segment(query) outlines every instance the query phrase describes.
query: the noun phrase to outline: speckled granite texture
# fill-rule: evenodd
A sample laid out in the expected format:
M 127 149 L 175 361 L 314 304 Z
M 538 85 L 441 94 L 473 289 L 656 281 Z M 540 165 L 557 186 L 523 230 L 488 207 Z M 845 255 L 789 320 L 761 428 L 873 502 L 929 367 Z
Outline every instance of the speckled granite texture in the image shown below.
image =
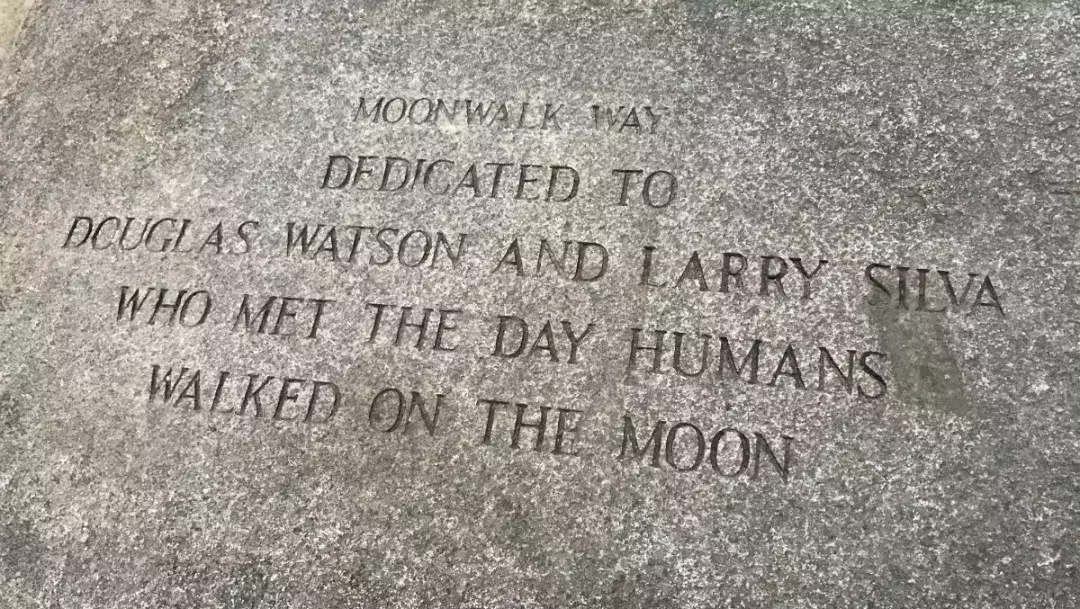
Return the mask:
M 527 3 L 38 0 L 0 74 L 0 608 L 66 609 L 265 608 L 1060 608 L 1080 606 L 1080 331 L 1080 9 L 1075 2 Z

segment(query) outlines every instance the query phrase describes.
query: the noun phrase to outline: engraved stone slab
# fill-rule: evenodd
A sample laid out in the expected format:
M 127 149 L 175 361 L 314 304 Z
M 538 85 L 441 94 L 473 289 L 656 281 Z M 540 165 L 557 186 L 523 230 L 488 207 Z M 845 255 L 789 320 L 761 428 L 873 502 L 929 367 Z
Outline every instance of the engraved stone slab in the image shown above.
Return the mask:
M 1075 3 L 662 3 L 148 2 L 40 0 L 30 10 L 0 80 L 0 606 L 16 608 L 705 607 L 1070 607 L 1080 595 L 1080 402 L 1077 395 L 1080 237 L 1080 14 Z

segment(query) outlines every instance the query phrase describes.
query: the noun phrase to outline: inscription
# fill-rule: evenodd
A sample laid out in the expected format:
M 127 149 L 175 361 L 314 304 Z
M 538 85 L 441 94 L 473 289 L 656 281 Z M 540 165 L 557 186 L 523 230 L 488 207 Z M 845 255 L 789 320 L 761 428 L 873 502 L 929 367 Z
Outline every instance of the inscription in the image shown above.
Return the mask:
M 948 312 L 974 314 L 982 307 L 996 310 L 1002 318 L 1005 314 L 990 276 L 969 272 L 959 294 L 948 271 L 925 268 L 913 268 L 873 263 L 866 267 L 865 277 L 872 287 L 871 293 L 865 301 L 872 306 L 894 306 L 900 309 L 940 313 Z M 972 292 L 972 287 L 977 285 L 976 291 Z
M 641 106 L 640 111 L 637 106 L 619 106 L 615 107 L 598 105 L 591 105 L 594 127 L 599 130 L 619 132 L 627 131 L 655 133 L 661 117 L 662 109 L 655 109 L 650 105 Z
M 561 131 L 568 128 L 587 129 L 615 135 L 628 134 L 657 134 L 671 108 L 646 103 L 620 104 L 596 103 L 579 107 L 569 107 L 560 102 L 521 100 L 489 100 L 466 98 L 419 97 L 378 95 L 374 96 L 365 95 L 350 104 L 352 121 L 359 124 L 424 127 L 452 130 L 473 128 L 497 131 Z
M 470 126 L 505 129 L 523 129 L 560 130 L 558 114 L 563 108 L 562 104 L 503 101 L 483 101 L 468 99 L 381 97 L 376 98 L 361 97 L 355 108 L 354 121 L 395 124 L 405 121 L 414 125 L 429 124 L 435 126 Z
M 315 260 L 323 260 L 351 264 L 362 262 L 377 266 L 396 264 L 406 268 L 451 266 L 456 267 L 460 263 L 466 247 L 467 234 L 449 235 L 440 231 L 431 232 L 420 229 L 403 229 L 395 227 L 379 227 L 350 225 L 340 226 L 312 225 L 289 222 L 287 226 L 286 255 Z
M 258 334 L 268 334 L 278 336 L 294 336 L 298 334 L 304 338 L 313 339 L 317 338 L 320 323 L 327 306 L 335 302 L 327 299 L 280 296 L 256 297 L 245 293 L 233 322 L 232 330 Z M 296 320 L 299 314 L 302 320 Z
M 670 470 L 682 473 L 700 470 L 706 462 L 709 471 L 724 477 L 733 478 L 744 475 L 752 479 L 759 477 L 763 456 L 785 482 L 788 478 L 791 461 L 792 436 L 780 435 L 781 458 L 777 457 L 773 447 L 762 432 L 752 432 L 753 443 L 748 434 L 731 427 L 721 429 L 708 438 L 699 427 L 689 422 L 677 422 L 669 427 L 667 421 L 659 420 L 654 424 L 647 438 L 642 440 L 631 416 L 627 415 L 623 417 L 624 423 L 619 461 L 643 461 L 652 468 L 660 469 L 666 465 Z
M 402 391 L 395 388 L 385 388 L 375 395 L 368 410 L 368 424 L 371 429 L 385 433 L 395 432 L 400 429 L 402 433 L 410 433 L 414 428 L 424 430 L 430 437 L 435 435 L 440 412 L 446 399 L 445 394 L 436 394 L 431 404 L 418 391 L 410 391 L 407 399 Z
M 270 222 L 246 218 L 138 217 L 121 213 L 67 217 L 57 229 L 59 249 L 71 256 L 141 257 L 238 255 L 297 264 L 360 266 L 380 280 L 397 273 L 423 273 L 425 281 L 451 277 L 474 284 L 495 280 L 512 290 L 540 285 L 633 297 L 680 298 L 713 305 L 715 293 L 753 302 L 746 314 L 756 316 L 759 302 L 772 301 L 814 317 L 846 297 L 848 305 L 972 317 L 972 323 L 1005 323 L 1006 286 L 1000 276 L 978 268 L 945 269 L 877 260 L 832 260 L 812 252 L 753 251 L 734 242 L 710 249 L 678 240 L 607 234 L 593 226 L 577 237 L 569 220 L 559 233 L 464 231 L 435 227 L 326 222 L 284 217 Z M 346 343 L 356 356 L 384 360 L 394 350 L 406 350 L 410 359 L 440 358 L 458 366 L 472 362 L 516 373 L 588 374 L 591 367 L 604 366 L 630 384 L 694 383 L 706 393 L 727 382 L 763 390 L 776 399 L 791 399 L 809 390 L 861 402 L 885 399 L 906 376 L 893 376 L 891 355 L 859 340 L 842 347 L 662 326 L 641 318 L 619 321 L 591 314 L 574 319 L 527 304 L 499 310 L 471 310 L 469 302 L 398 302 L 384 294 L 365 297 L 267 293 L 257 285 L 234 290 L 120 283 L 101 308 L 109 323 L 129 326 L 132 333 L 201 332 L 207 340 L 280 341 L 314 351 Z M 230 416 L 295 429 L 318 425 L 347 425 L 374 438 L 406 437 L 421 447 L 454 432 L 464 434 L 467 447 L 511 458 L 602 460 L 616 467 L 676 474 L 699 472 L 703 481 L 746 479 L 786 482 L 800 473 L 793 456 L 796 432 L 701 425 L 691 420 L 648 419 L 621 404 L 548 402 L 544 396 L 495 395 L 487 389 L 434 389 L 426 382 L 369 389 L 308 375 L 222 370 L 152 363 L 147 386 L 144 368 L 135 374 L 147 388 L 147 406 L 180 416 Z M 520 156 L 460 158 L 448 153 L 394 154 L 322 150 L 303 184 L 341 208 L 355 200 L 401 205 L 418 198 L 464 209 L 512 206 L 572 215 L 577 207 L 645 218 L 678 212 L 681 224 L 693 222 L 693 186 L 704 177 L 645 161 L 601 167 L 596 175 L 585 175 L 571 163 Z M 593 103 L 579 107 L 548 101 L 364 95 L 352 106 L 353 125 L 485 130 L 547 132 L 582 129 L 632 142 L 635 135 L 654 136 L 675 118 L 670 108 L 647 102 Z M 617 429 L 595 430 L 597 410 L 625 412 Z
M 330 155 L 320 188 L 338 190 L 347 188 L 385 193 L 396 193 L 420 190 L 427 195 L 456 197 L 465 196 L 476 198 L 512 198 L 518 200 L 540 200 L 566 203 L 577 195 L 581 177 L 575 168 L 565 165 L 543 165 L 477 161 L 463 162 L 442 158 L 431 160 L 421 158 L 409 159 L 400 157 L 358 156 Z
M 626 207 L 633 195 L 646 205 L 653 208 L 667 208 L 676 197 L 678 190 L 677 180 L 673 173 L 662 170 L 652 171 L 647 173 L 640 169 L 615 169 L 611 173 L 619 178 L 619 195 L 617 205 Z
M 398 306 L 381 303 L 368 303 L 364 306 L 372 312 L 371 330 L 367 342 L 375 342 L 376 338 L 389 333 L 395 346 L 412 343 L 416 349 L 427 348 L 436 351 L 455 351 L 458 347 L 453 344 L 451 336 L 458 328 L 455 318 L 463 312 L 461 309 L 441 309 L 423 308 L 414 314 L 414 306 Z M 415 344 L 411 341 L 415 335 Z
M 252 373 L 239 375 L 225 369 L 210 375 L 204 388 L 202 370 L 183 367 L 178 369 L 152 364 L 149 388 L 149 403 L 159 402 L 173 408 L 250 417 L 312 424 L 329 422 L 337 413 L 341 399 L 341 392 L 336 384 L 324 381 Z
M 561 255 L 555 256 L 558 246 L 552 244 L 548 239 L 540 238 L 538 247 L 531 250 L 529 240 L 515 238 L 510 243 L 492 272 L 511 272 L 521 277 L 530 276 L 541 276 L 549 269 L 554 269 L 556 275 L 576 282 L 592 282 L 601 278 L 606 274 L 609 264 L 609 254 L 607 248 L 598 243 L 578 241 L 563 241 Z M 535 257 L 535 265 L 531 264 Z
M 773 388 L 785 386 L 799 390 L 815 389 L 819 391 L 843 392 L 850 395 L 856 393 L 860 398 L 878 399 L 886 395 L 888 386 L 883 369 L 879 368 L 887 357 L 883 352 L 847 349 L 843 356 L 823 346 L 815 349 L 798 348 L 792 343 L 772 345 L 760 339 L 754 339 L 740 351 L 726 335 L 714 338 L 712 334 L 631 328 L 627 371 L 643 369 L 652 374 L 674 373 L 687 378 L 701 377 L 717 382 L 734 381 Z M 813 362 L 809 379 L 803 373 L 807 361 Z
M 538 451 L 547 450 L 555 455 L 575 456 L 579 454 L 573 446 L 578 428 L 578 421 L 584 411 L 566 408 L 556 408 L 553 416 L 549 417 L 552 408 L 547 406 L 531 406 L 525 403 L 482 398 L 477 400 L 477 404 L 486 407 L 486 422 L 481 445 L 492 445 L 494 436 L 501 432 L 504 437 L 509 427 L 509 448 L 514 449 L 521 448 L 523 442 L 531 445 L 531 450 Z M 554 434 L 548 427 L 554 418 Z M 508 413 L 513 423 L 507 424 Z M 527 435 L 532 437 L 531 443 L 526 439 Z M 512 414 L 505 412 L 509 409 Z
M 337 383 L 254 373 L 237 375 L 225 369 L 209 375 L 204 388 L 202 370 L 185 367 L 175 368 L 152 363 L 148 402 L 181 411 L 230 415 L 299 425 L 326 424 L 347 415 L 354 396 L 343 395 Z M 693 422 L 658 420 L 650 426 L 638 426 L 630 414 L 623 415 L 621 428 L 611 435 L 620 447 L 613 460 L 626 465 L 639 463 L 655 469 L 684 473 L 702 470 L 730 479 L 741 477 L 756 479 L 771 467 L 781 482 L 787 482 L 791 472 L 793 436 L 782 434 L 770 441 L 764 432 L 746 432 L 727 426 L 709 435 Z M 581 444 L 581 434 L 588 415 L 584 409 L 535 405 L 520 401 L 479 396 L 475 400 L 479 439 L 475 447 L 550 454 L 556 457 L 588 457 Z M 441 392 L 426 396 L 420 392 L 389 387 L 381 389 L 366 403 L 365 426 L 377 434 L 435 438 L 445 414 L 454 408 L 448 394 Z
M 522 317 L 499 315 L 498 320 L 498 328 L 493 349 L 491 355 L 504 358 L 531 357 L 538 356 L 547 358 L 552 362 L 565 361 L 570 364 L 577 364 L 579 349 L 594 327 L 595 323 L 590 323 L 582 330 L 574 331 L 574 324 L 567 320 L 560 320 L 555 327 L 551 321 L 547 321 L 537 330 L 539 323 L 535 322 L 531 325 Z
M 120 218 L 112 215 L 99 219 L 86 216 L 77 216 L 73 220 L 63 244 L 63 248 L 77 249 L 85 247 L 96 251 L 109 250 L 133 251 L 140 249 L 156 253 L 203 254 L 244 254 L 250 251 L 259 226 L 258 222 L 250 220 L 231 226 L 223 222 L 218 222 L 208 229 L 205 223 L 186 218 L 155 218 L 137 219 L 133 217 Z
M 799 297 L 805 301 L 811 298 L 811 282 L 828 264 L 828 260 L 820 259 L 804 264 L 803 258 L 768 255 L 753 256 L 737 252 L 725 252 L 719 255 L 719 261 L 706 256 L 704 265 L 698 250 L 691 251 L 684 264 L 676 266 L 677 278 L 674 272 L 665 272 L 660 257 L 660 248 L 650 245 L 643 248 L 642 267 L 639 285 L 655 288 L 679 288 L 684 286 L 701 291 L 716 291 L 722 293 L 739 290 L 753 291 L 762 296 L 787 297 L 792 285 L 797 285 Z M 785 276 L 789 282 L 785 289 Z M 789 273 L 793 268 L 797 273 Z
M 148 325 L 154 325 L 160 320 L 162 324 L 171 325 L 177 324 L 187 327 L 195 327 L 205 323 L 210 313 L 213 301 L 209 291 L 203 290 L 157 288 L 153 287 L 143 288 L 133 288 L 121 285 L 116 317 L 117 322 L 134 322 L 138 320 Z M 147 308 L 147 302 L 154 303 Z

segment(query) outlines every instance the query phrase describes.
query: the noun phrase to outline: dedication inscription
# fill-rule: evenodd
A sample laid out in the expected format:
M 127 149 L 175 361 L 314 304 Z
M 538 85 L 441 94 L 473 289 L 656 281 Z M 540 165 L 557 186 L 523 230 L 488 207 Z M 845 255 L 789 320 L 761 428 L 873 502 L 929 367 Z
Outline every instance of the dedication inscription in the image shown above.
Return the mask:
M 7 607 L 1068 607 L 1080 596 L 1077 280 L 1080 188 L 1077 110 L 1080 15 L 1073 4 L 971 5 L 915 3 L 881 6 L 627 3 L 561 7 L 496 3 L 91 3 L 43 0 L 32 11 L 4 69 L 0 169 L 0 605 Z

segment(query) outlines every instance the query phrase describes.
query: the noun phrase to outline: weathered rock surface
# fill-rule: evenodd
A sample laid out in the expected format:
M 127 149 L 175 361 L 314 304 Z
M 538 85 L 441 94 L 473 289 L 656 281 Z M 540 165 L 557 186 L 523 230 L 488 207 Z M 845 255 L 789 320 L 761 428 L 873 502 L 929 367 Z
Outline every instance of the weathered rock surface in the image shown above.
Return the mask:
M 1071 607 L 1080 593 L 1080 448 L 1078 247 L 1080 238 L 1080 11 L 1075 3 L 668 3 L 156 2 L 39 0 L 0 71 L 0 607 L 25 608 L 710 607 Z

